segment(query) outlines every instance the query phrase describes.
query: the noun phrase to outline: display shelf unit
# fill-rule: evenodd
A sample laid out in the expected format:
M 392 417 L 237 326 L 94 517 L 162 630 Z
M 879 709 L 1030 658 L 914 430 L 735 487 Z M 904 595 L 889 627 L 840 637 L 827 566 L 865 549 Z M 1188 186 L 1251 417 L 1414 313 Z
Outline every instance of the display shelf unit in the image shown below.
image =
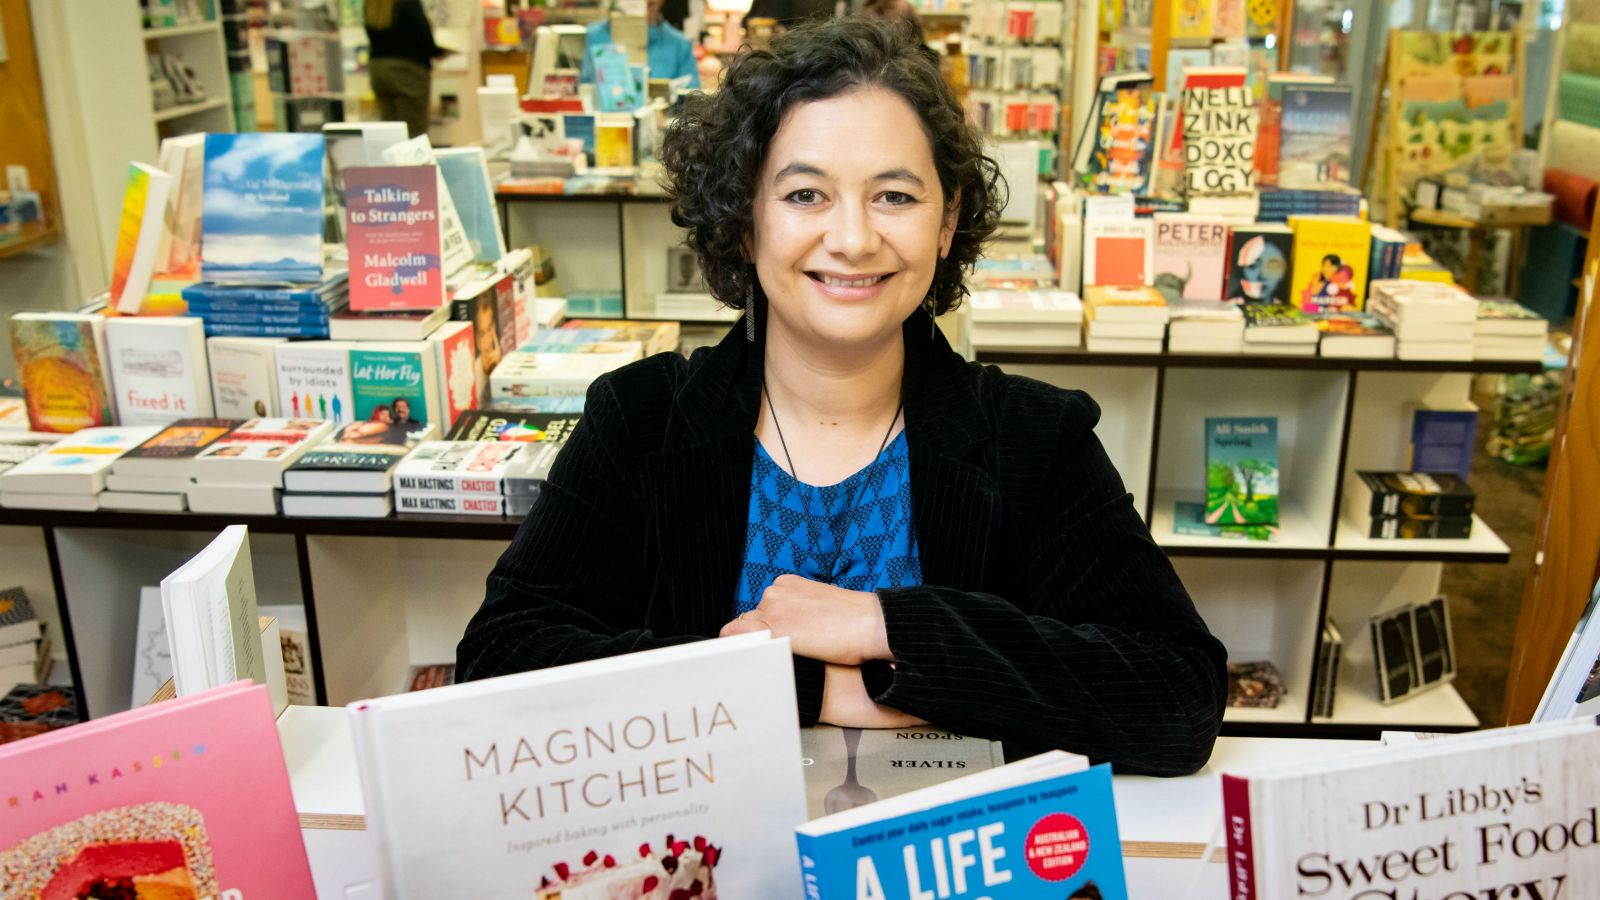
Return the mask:
M 195 73 L 205 94 L 204 100 L 154 110 L 151 117 L 158 130 L 158 138 L 197 131 L 226 132 L 233 130 L 232 97 L 224 38 L 216 0 L 209 0 L 204 4 L 208 18 L 203 21 L 164 27 L 140 29 L 148 53 L 169 53 L 183 60 Z
M 30 252 L 55 244 L 60 240 L 60 231 L 47 223 L 34 222 L 23 225 L 21 237 L 17 240 L 9 243 L 0 244 L 0 260 Z
M 1275 710 L 1228 710 L 1223 731 L 1241 735 L 1372 737 L 1385 728 L 1463 729 L 1476 722 L 1448 684 L 1388 707 L 1375 701 L 1365 621 L 1379 611 L 1434 596 L 1443 562 L 1505 562 L 1510 553 L 1482 520 L 1467 541 L 1373 541 L 1352 535 L 1338 523 L 1340 483 L 1355 468 L 1403 468 L 1398 444 L 1407 410 L 1416 403 L 1465 399 L 1471 377 L 1466 373 L 1198 367 L 1046 365 L 1015 363 L 1005 369 L 1090 393 L 1103 408 L 1096 434 L 1213 631 L 1237 661 L 1271 659 L 1283 675 L 1287 695 Z M 304 604 L 320 702 L 338 704 L 399 689 L 409 663 L 446 660 L 482 598 L 483 578 L 520 526 L 517 519 L 454 516 L 393 516 L 383 519 L 298 518 L 169 513 L 35 511 L 0 508 L 0 580 L 26 585 L 54 626 L 59 650 L 91 716 L 127 708 L 138 590 L 172 571 L 226 525 L 244 523 L 251 531 L 260 602 Z M 1272 544 L 1171 534 L 1171 501 L 1202 473 L 1200 424 L 1207 415 L 1278 415 L 1286 509 L 1293 511 L 1283 540 Z M 1321 621 L 1336 620 L 1347 641 L 1334 717 L 1309 715 Z M 615 211 L 591 207 L 616 228 Z
M 226 108 L 230 105 L 228 98 L 211 98 L 200 102 L 170 107 L 156 111 L 153 116 L 153 120 L 158 123 L 165 122 L 213 110 Z

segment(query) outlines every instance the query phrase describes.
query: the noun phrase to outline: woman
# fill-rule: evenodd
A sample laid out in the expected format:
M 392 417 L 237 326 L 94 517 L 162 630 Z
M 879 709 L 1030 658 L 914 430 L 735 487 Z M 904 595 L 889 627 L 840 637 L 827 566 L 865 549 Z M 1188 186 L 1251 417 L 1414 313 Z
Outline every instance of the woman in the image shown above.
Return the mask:
M 368 68 L 371 86 L 383 121 L 405 121 L 410 138 L 427 133 L 431 107 L 431 62 L 449 53 L 435 43 L 431 27 L 420 0 L 365 0 L 364 19 L 370 47 Z
M 798 703 L 804 722 L 887 728 L 920 722 L 1003 740 L 1011 757 L 1055 746 L 1112 762 L 1122 771 L 1173 774 L 1196 771 L 1208 758 L 1225 702 L 1224 648 L 1209 634 L 1092 432 L 1099 410 L 1087 396 L 964 362 L 942 339 L 931 316 L 953 307 L 1005 200 L 996 169 L 940 79 L 936 60 L 895 26 L 843 19 L 797 30 L 733 62 L 717 95 L 692 95 L 663 148 L 677 223 L 687 227 L 712 292 L 745 314 L 724 342 L 685 359 L 662 353 L 600 379 L 538 502 L 488 580 L 488 595 L 457 650 L 460 675 L 472 679 L 760 629 L 791 638 Z

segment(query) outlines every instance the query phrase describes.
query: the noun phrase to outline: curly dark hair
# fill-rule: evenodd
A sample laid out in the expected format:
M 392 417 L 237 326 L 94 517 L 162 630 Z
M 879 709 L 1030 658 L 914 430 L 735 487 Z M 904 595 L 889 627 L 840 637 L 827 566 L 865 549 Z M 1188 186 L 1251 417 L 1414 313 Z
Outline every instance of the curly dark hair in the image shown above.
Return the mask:
M 744 309 L 747 287 L 759 289 L 753 262 L 747 258 L 745 239 L 753 232 L 753 202 L 769 144 L 788 110 L 801 103 L 825 99 L 862 87 L 882 87 L 902 96 L 917 113 L 931 145 L 936 169 L 946 203 L 960 197 L 956 228 L 948 256 L 937 262 L 929 293 L 936 315 L 955 307 L 967 293 L 963 278 L 995 231 L 1007 191 L 996 162 L 983 153 L 982 140 L 943 81 L 936 56 L 895 23 L 852 17 L 806 24 L 775 38 L 770 52 L 745 48 L 729 65 L 715 94 L 689 94 L 674 122 L 665 131 L 661 153 L 674 223 L 689 230 L 686 243 L 697 253 L 710 292 L 729 308 Z

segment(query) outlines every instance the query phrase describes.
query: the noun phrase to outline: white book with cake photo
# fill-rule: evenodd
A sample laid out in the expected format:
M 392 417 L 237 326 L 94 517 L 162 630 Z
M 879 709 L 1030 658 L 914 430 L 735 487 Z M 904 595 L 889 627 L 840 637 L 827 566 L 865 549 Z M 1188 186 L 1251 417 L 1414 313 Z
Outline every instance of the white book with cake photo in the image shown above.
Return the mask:
M 384 897 L 396 900 L 481 897 L 558 898 L 772 898 L 793 896 L 800 877 L 792 833 L 806 818 L 790 641 L 762 633 L 701 642 L 353 703 L 348 708 L 366 804 L 366 823 L 380 862 Z

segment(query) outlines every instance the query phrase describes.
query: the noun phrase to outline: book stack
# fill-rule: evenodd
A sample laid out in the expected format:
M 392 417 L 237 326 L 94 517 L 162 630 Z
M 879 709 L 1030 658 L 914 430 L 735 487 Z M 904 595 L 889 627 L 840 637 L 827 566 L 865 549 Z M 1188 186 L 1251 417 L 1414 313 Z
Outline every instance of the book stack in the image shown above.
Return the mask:
M 0 699 L 0 745 L 79 724 L 76 696 L 71 686 L 37 683 L 17 685 Z
M 192 482 L 185 491 L 189 508 L 196 512 L 248 515 L 277 515 L 284 470 L 333 429 L 332 423 L 316 419 L 260 418 L 245 421 L 210 443 L 187 466 Z
M 1318 648 L 1316 681 L 1313 687 L 1312 713 L 1314 717 L 1333 717 L 1343 649 L 1342 635 L 1335 622 L 1330 618 L 1325 620 Z
M 1320 355 L 1331 358 L 1367 358 L 1388 359 L 1394 357 L 1396 340 L 1393 333 L 1382 321 L 1372 314 L 1354 311 L 1317 313 L 1310 316 L 1320 333 Z
M 99 496 L 106 486 L 106 479 L 114 462 L 123 454 L 154 436 L 160 429 L 154 426 L 85 428 L 61 440 L 0 474 L 0 507 L 94 511 L 99 507 Z
M 506 513 L 506 479 L 522 470 L 534 455 L 534 444 L 515 441 L 446 441 L 423 441 L 399 463 L 394 472 L 394 503 L 396 512 L 411 513 L 500 516 Z
M 1028 351 L 1077 349 L 1082 345 L 1083 306 L 1077 295 L 1069 291 L 1055 290 L 1012 291 L 1008 290 L 976 290 L 971 295 L 972 323 L 972 342 L 975 350 L 1017 350 Z
M 546 349 L 539 351 L 519 351 L 505 355 L 490 375 L 490 396 L 494 403 L 518 398 L 552 396 L 584 396 L 592 382 L 601 375 L 642 358 L 641 344 L 636 341 L 600 341 L 596 342 L 535 345 Z M 534 334 L 535 341 L 545 332 Z
M 1509 299 L 1486 299 L 1479 301 L 1473 340 L 1474 359 L 1495 360 L 1538 361 L 1543 360 L 1548 341 L 1548 320 Z
M 1174 353 L 1236 354 L 1244 351 L 1245 317 L 1239 305 L 1205 300 L 1183 300 L 1169 305 L 1168 351 Z
M 1466 539 L 1471 536 L 1475 495 L 1463 478 L 1447 473 L 1359 471 L 1346 480 L 1346 516 L 1366 537 L 1386 539 Z
M 1162 350 L 1169 314 L 1165 300 L 1155 288 L 1143 286 L 1088 285 L 1083 293 L 1085 346 L 1092 352 L 1159 354 Z
M 100 499 L 100 508 L 109 509 L 151 511 L 184 511 L 187 507 L 187 492 L 194 484 L 190 471 L 193 460 L 208 447 L 245 422 L 241 419 L 193 418 L 175 422 L 113 462 Z
M 527 449 L 521 461 L 509 466 L 502 481 L 506 516 L 525 516 L 531 510 L 558 454 L 581 419 L 581 414 L 568 412 L 541 412 L 504 409 L 466 410 L 446 437 L 447 441 L 507 441 L 522 443 Z
M 1431 282 L 1403 279 L 1372 281 L 1370 311 L 1393 330 L 1397 341 L 1396 356 L 1403 360 L 1473 360 L 1478 304 L 1468 293 L 1453 286 Z
M 1293 306 L 1277 304 L 1246 304 L 1243 308 L 1245 325 L 1243 338 L 1245 354 L 1296 356 L 1316 356 L 1319 334 L 1317 326 L 1310 318 Z
M 1500 459 L 1518 465 L 1527 465 L 1547 458 L 1550 453 L 1563 394 L 1561 372 L 1532 375 L 1515 375 L 1499 379 L 1494 414 L 1494 426 L 1485 446 L 1486 452 Z
M 317 284 L 276 283 L 233 284 L 205 281 L 182 288 L 182 295 L 190 315 L 202 319 L 206 336 L 329 338 L 331 317 L 348 306 L 348 276 L 341 270 Z
M 969 277 L 969 284 L 975 289 L 1001 289 L 1026 290 L 1056 286 L 1059 277 L 1055 266 L 1045 255 L 1034 254 L 1026 256 L 1006 258 L 980 259 Z
M 35 432 L 19 429 L 0 428 L 0 475 L 27 459 L 42 452 L 62 438 L 62 435 Z M 5 398 L 0 398 L 1 403 Z
M 25 591 L 19 585 L 0 591 L 0 695 L 8 694 L 18 686 L 41 683 L 47 680 L 51 666 L 50 643 Z
M 382 518 L 392 511 L 391 491 L 393 471 L 412 448 L 438 434 L 437 426 L 424 422 L 397 423 L 391 417 L 388 422 L 358 421 L 333 432 L 301 456 L 283 474 L 282 512 L 285 516 Z
M 449 319 L 450 307 L 442 305 L 426 311 L 360 312 L 345 309 L 331 314 L 326 336 L 339 341 L 412 341 L 426 339 Z
M 1402 274 L 1408 241 L 1403 233 L 1382 225 L 1372 225 L 1371 230 L 1371 244 L 1372 250 L 1368 276 L 1372 280 L 1389 280 L 1401 278 Z

